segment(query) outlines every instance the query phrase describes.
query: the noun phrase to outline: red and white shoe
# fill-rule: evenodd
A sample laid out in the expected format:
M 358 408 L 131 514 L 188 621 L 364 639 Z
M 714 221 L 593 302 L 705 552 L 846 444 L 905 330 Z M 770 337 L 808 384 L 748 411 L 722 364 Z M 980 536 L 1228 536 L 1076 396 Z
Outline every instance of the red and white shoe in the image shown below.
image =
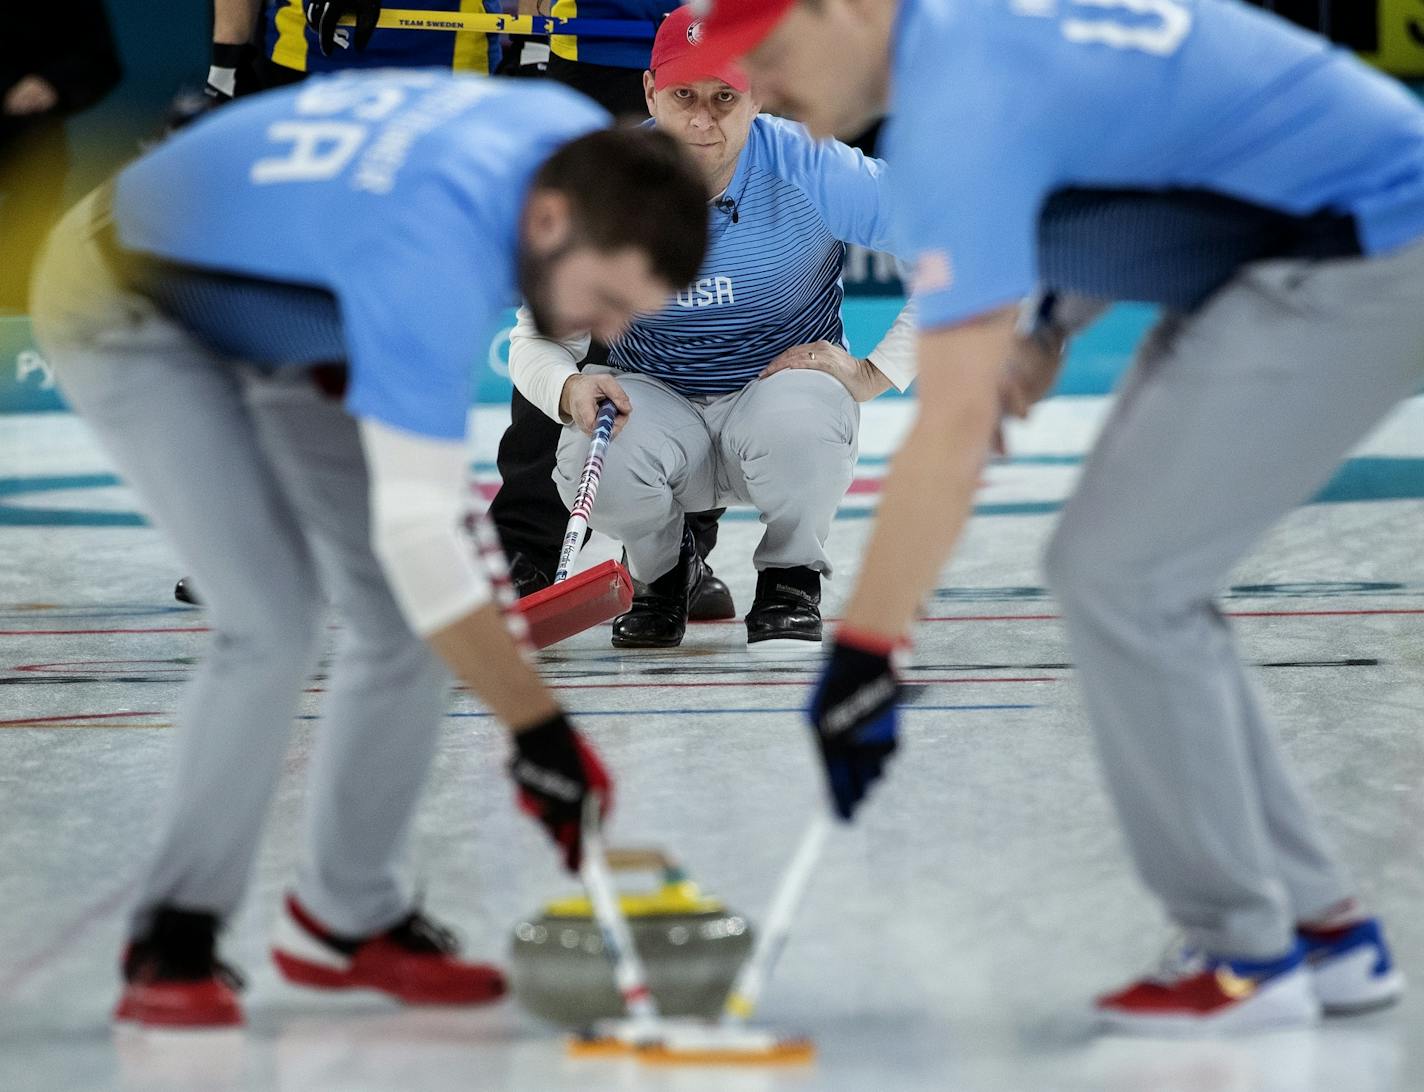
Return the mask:
M 1298 943 L 1286 956 L 1270 961 L 1229 960 L 1177 945 L 1154 973 L 1096 1001 L 1095 1009 L 1102 1023 L 1110 1030 L 1131 1034 L 1167 1036 L 1215 1035 L 1312 1025 L 1320 1020 L 1321 1010 L 1305 961 L 1305 945 Z
M 503 996 L 508 988 L 503 973 L 492 965 L 460 961 L 455 936 L 417 911 L 384 933 L 359 939 L 342 938 L 324 927 L 289 894 L 277 925 L 271 957 L 284 978 L 291 983 L 319 989 L 375 989 L 410 1004 L 469 1005 L 492 1002 Z
M 244 1023 L 237 993 L 243 984 L 237 973 L 216 959 L 217 918 L 210 914 L 158 908 L 146 933 L 132 941 L 124 955 L 122 969 L 125 985 L 113 1015 L 115 1021 L 149 1028 L 197 1029 L 231 1028 Z

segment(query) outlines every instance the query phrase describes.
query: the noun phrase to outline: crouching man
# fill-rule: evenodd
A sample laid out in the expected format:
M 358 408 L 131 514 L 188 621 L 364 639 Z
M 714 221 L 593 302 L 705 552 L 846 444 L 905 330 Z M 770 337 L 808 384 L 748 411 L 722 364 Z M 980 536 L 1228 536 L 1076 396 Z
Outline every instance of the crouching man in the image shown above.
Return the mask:
M 908 318 L 903 314 L 868 360 L 856 360 L 844 348 L 840 271 L 846 242 L 888 250 L 884 164 L 840 143 L 817 143 L 797 124 L 760 114 L 737 65 L 708 66 L 699 54 L 700 24 L 682 7 L 663 21 L 643 83 L 653 126 L 683 142 L 702 168 L 712 213 L 708 254 L 696 279 L 654 316 L 639 318 L 610 347 L 608 365 L 576 370 L 589 338 L 556 340 L 540 337 L 527 307 L 511 339 L 510 368 L 516 387 L 535 405 L 565 425 L 554 477 L 566 504 L 573 500 L 599 400 L 611 399 L 620 410 L 619 429 L 607 453 L 591 525 L 625 544 L 630 571 L 640 585 L 631 610 L 613 623 L 614 647 L 671 647 L 680 645 L 701 566 L 683 515 L 739 502 L 757 508 L 766 529 L 754 556 L 759 582 L 746 621 L 748 646 L 761 649 L 821 642 L 820 579 L 832 571 L 825 547 L 833 516 L 853 477 L 861 402 L 914 377 Z

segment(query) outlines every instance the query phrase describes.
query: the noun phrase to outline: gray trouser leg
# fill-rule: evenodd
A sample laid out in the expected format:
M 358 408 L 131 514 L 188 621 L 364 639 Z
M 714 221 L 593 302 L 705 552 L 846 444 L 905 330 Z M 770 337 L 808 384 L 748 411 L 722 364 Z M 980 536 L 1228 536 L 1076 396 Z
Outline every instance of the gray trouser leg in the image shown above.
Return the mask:
M 310 768 L 307 840 L 299 894 L 315 915 L 336 931 L 358 936 L 390 924 L 410 908 L 410 894 L 399 868 L 410 816 L 429 767 L 447 699 L 446 676 L 435 658 L 404 624 L 368 545 L 367 476 L 353 420 L 300 379 L 242 379 L 233 363 L 214 359 L 143 300 L 118 290 L 86 240 L 87 211 L 81 205 L 55 236 L 37 280 L 36 329 L 68 398 L 95 431 L 201 588 L 214 634 L 211 647 L 180 705 L 170 797 L 162 815 L 160 841 L 134 917 L 137 932 L 160 902 L 229 916 L 240 900 L 287 747 L 290 726 L 318 647 L 326 591 L 345 616 Z
M 650 583 L 676 565 L 682 537 L 684 512 L 700 512 L 715 506 L 715 462 L 713 440 L 698 406 L 652 377 L 618 374 L 618 380 L 634 407 L 625 425 L 606 451 L 597 499 L 590 518 L 591 527 L 622 542 L 627 549 L 629 569 L 634 578 Z M 580 431 L 569 426 L 561 435 L 554 480 L 566 505 L 572 506 L 590 439 Z
M 832 567 L 825 546 L 835 514 L 852 481 L 857 453 L 859 407 L 841 382 L 827 374 L 809 370 L 788 370 L 750 384 L 733 398 L 717 428 L 719 453 L 732 496 L 757 508 L 766 529 L 753 557 L 756 569 L 807 566 L 829 576 Z
M 315 571 L 297 520 L 261 449 L 238 375 L 229 364 L 215 360 L 144 301 L 117 291 L 85 240 L 81 218 L 71 213 L 53 240 L 38 276 L 35 313 L 38 337 L 71 404 L 86 420 L 202 589 L 213 631 L 209 648 L 179 707 L 167 800 L 161 809 L 159 845 L 140 891 L 134 926 L 141 931 L 153 907 L 161 903 L 228 916 L 240 901 L 288 742 L 289 728 L 317 649 L 322 607 Z
M 1144 880 L 1195 940 L 1220 954 L 1269 957 L 1289 947 L 1293 923 L 1352 893 L 1350 880 L 1335 862 L 1306 801 L 1288 771 L 1213 597 L 1235 564 L 1278 519 L 1324 484 L 1334 466 L 1389 408 L 1418 388 L 1424 365 L 1424 245 L 1383 258 L 1322 263 L 1272 262 L 1248 268 L 1194 317 L 1166 322 L 1145 345 L 1050 545 L 1045 564 L 1059 599 L 1106 774 L 1136 865 Z
M 368 480 L 355 422 L 337 403 L 322 396 L 303 376 L 267 382 L 252 397 L 264 444 L 311 542 L 325 588 L 342 621 L 309 768 L 304 853 L 297 888 L 298 899 L 327 927 L 348 937 L 366 935 L 391 925 L 409 911 L 414 894 L 403 866 L 407 830 L 433 759 L 448 701 L 448 674 L 430 646 L 410 630 L 393 599 L 369 541 Z
M 684 515 L 732 502 L 756 506 L 767 529 L 753 559 L 757 568 L 809 566 L 829 575 L 831 566 L 824 547 L 836 510 L 851 482 L 857 450 L 859 407 L 839 381 L 819 371 L 791 370 L 751 383 L 740 392 L 716 398 L 687 398 L 648 376 L 617 374 L 634 407 L 623 430 L 609 446 L 590 526 L 625 543 L 632 575 L 647 582 L 659 577 L 676 563 Z M 565 428 L 554 478 L 567 505 L 572 503 L 589 441 L 578 429 Z

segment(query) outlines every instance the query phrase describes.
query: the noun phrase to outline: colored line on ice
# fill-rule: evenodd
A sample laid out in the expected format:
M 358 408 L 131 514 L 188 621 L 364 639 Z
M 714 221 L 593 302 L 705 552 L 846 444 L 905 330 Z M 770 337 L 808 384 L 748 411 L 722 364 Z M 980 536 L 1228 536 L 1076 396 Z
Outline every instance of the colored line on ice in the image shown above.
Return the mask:
M 700 708 L 601 710 L 569 709 L 570 713 L 578 717 L 616 716 L 627 717 L 631 715 L 645 716 L 774 715 L 804 715 L 804 709 L 799 706 L 788 707 Z M 945 705 L 932 706 L 911 704 L 901 708 L 901 713 L 920 712 L 964 712 L 1029 710 L 1041 707 L 1033 704 L 1001 704 Z M 445 714 L 449 719 L 490 719 L 494 714 L 480 711 L 458 711 Z M 305 714 L 296 719 L 313 721 L 321 719 L 318 714 Z
M 0 999 L 8 999 L 18 993 L 34 975 L 75 950 L 78 941 L 99 923 L 118 913 L 129 901 L 137 885 L 136 881 L 129 881 L 94 903 L 57 931 L 49 943 L 0 977 Z
M 0 720 L 0 728 L 43 727 L 136 727 L 142 725 L 112 724 L 114 720 L 127 718 L 163 716 L 161 711 L 140 711 L 138 712 L 118 712 L 83 714 L 71 714 L 10 719 Z M 102 724 L 90 724 L 95 721 L 110 722 Z
M 1360 617 L 1383 616 L 1424 616 L 1424 608 L 1378 608 L 1373 609 L 1327 610 L 1227 611 L 1224 615 L 1234 618 L 1293 618 Z M 209 633 L 209 626 L 187 627 L 42 629 L 0 630 L 0 637 L 115 635 L 133 635 L 175 633 Z M 1033 621 L 1056 621 L 1062 617 L 1057 614 L 1004 614 L 996 615 L 933 616 L 919 619 L 920 623 L 1022 622 Z M 735 623 L 702 623 L 706 625 L 735 625 Z M 842 621 L 837 617 L 827 617 L 826 622 Z

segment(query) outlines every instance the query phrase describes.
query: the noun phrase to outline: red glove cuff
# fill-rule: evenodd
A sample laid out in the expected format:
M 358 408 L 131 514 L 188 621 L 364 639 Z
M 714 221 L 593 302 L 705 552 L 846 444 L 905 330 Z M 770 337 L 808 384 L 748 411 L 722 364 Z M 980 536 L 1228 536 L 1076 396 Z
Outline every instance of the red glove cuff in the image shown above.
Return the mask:
M 888 657 L 898 650 L 908 648 L 911 642 L 906 638 L 892 638 L 866 630 L 860 629 L 842 624 L 836 632 L 835 639 L 838 645 L 875 655 Z

